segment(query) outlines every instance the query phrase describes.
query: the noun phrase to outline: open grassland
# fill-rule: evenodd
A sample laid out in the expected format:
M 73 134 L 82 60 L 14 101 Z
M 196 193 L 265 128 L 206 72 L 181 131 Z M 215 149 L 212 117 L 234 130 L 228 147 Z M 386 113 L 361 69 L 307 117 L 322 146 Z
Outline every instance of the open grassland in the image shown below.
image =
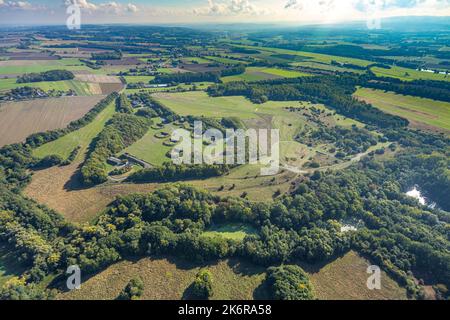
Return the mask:
M 238 61 L 240 60 L 231 59 L 223 57 L 207 56 L 205 58 L 207 63 L 212 61 L 217 62 L 224 64 L 233 65 L 243 64 L 247 64 L 246 62 Z M 211 61 L 208 61 L 209 60 Z
M 170 141 L 170 136 L 166 138 L 161 139 L 156 137 L 157 133 L 165 132 L 171 134 L 174 128 L 173 126 L 167 126 L 164 128 L 159 130 L 152 128 L 150 128 L 144 137 L 132 145 L 125 149 L 122 153 L 128 153 L 155 166 L 161 165 L 166 162 L 171 160 L 165 156 L 173 147 L 169 146 L 165 146 L 163 143 L 166 141 Z
M 213 226 L 209 229 L 203 233 L 203 236 L 208 237 L 214 237 L 219 236 L 223 237 L 227 239 L 242 241 L 246 236 L 251 235 L 256 233 L 256 230 L 252 227 L 248 225 L 241 223 L 230 223 L 228 224 L 216 226 Z
M 341 63 L 345 63 L 354 64 L 360 66 L 367 66 L 374 63 L 366 60 L 345 57 L 329 55 L 309 52 L 284 49 L 266 47 L 246 46 L 238 46 L 243 47 L 248 49 L 257 50 L 263 53 L 277 54 L 298 56 L 304 58 L 308 58 L 312 61 L 320 62 L 325 63 L 330 65 L 333 60 Z M 291 62 L 299 62 L 295 60 Z
M 87 189 L 83 189 L 79 174 L 79 167 L 81 164 L 81 160 L 77 160 L 72 165 L 60 167 L 58 166 L 47 169 L 34 172 L 32 182 L 28 185 L 24 191 L 25 195 L 46 206 L 60 213 L 69 221 L 77 223 L 91 222 L 100 213 L 118 196 L 133 193 L 153 192 L 157 186 L 151 185 L 117 184 L 112 183 L 102 185 Z
M 147 300 L 176 300 L 189 298 L 188 290 L 201 266 L 188 263 L 178 258 L 160 259 L 145 258 L 134 262 L 125 261 L 115 264 L 84 282 L 81 289 L 59 295 L 58 299 L 101 299 L 115 299 L 121 291 L 133 277 L 141 277 L 144 283 L 144 291 L 142 299 Z M 235 259 L 231 259 L 204 265 L 212 272 L 214 294 L 212 299 L 230 300 L 234 299 L 247 300 L 253 300 L 255 293 L 257 298 L 264 298 L 263 294 L 258 295 L 261 290 L 257 290 L 265 279 L 265 269 L 245 262 L 241 262 Z
M 450 103 L 417 97 L 401 95 L 391 92 L 387 92 L 365 88 L 359 88 L 355 94 L 356 97 L 374 105 L 376 107 L 386 112 L 406 118 L 411 121 L 412 126 L 425 129 L 425 128 L 450 132 Z
M 243 120 L 254 118 L 257 113 L 266 114 L 278 114 L 284 112 L 283 107 L 300 107 L 299 101 L 292 101 L 280 102 L 270 101 L 264 104 L 254 104 L 249 100 L 242 96 L 222 97 L 210 97 L 204 92 L 198 92 L 172 93 L 160 93 L 153 95 L 156 99 L 177 113 L 183 116 L 191 115 L 217 118 L 228 117 L 238 117 Z
M 143 300 L 176 300 L 189 298 L 189 288 L 195 278 L 196 273 L 200 270 L 199 266 L 174 257 L 162 259 L 145 258 L 137 261 L 123 261 L 113 265 L 84 282 L 81 289 L 59 294 L 58 299 L 76 300 L 81 299 L 97 299 L 104 300 L 117 298 L 120 292 L 132 278 L 139 277 L 144 281 L 144 287 Z M 302 265 L 310 275 L 318 299 L 331 300 L 341 299 L 348 300 L 384 300 L 388 299 L 399 300 L 407 299 L 405 290 L 399 286 L 383 272 L 381 282 L 382 290 L 368 290 L 366 284 L 368 276 L 366 270 L 370 263 L 354 252 L 349 253 L 324 266 L 319 266 Z M 211 271 L 213 278 L 213 299 L 235 300 L 268 299 L 268 294 L 263 284 L 265 277 L 265 268 L 235 259 L 229 259 L 203 265 Z
M 247 82 L 255 81 L 275 79 L 282 78 L 294 78 L 298 77 L 309 76 L 307 74 L 296 71 L 289 70 L 276 68 L 258 67 L 250 67 L 246 69 L 246 72 L 240 75 L 230 76 L 221 78 L 223 82 L 239 81 L 249 81 Z
M 66 92 L 72 89 L 78 96 L 86 96 L 95 94 L 99 93 L 88 83 L 75 80 L 57 81 L 47 81 L 31 83 L 16 83 L 16 78 L 10 78 L 8 79 L 0 79 L 0 91 L 5 90 L 10 90 L 15 88 L 27 86 L 41 89 L 45 91 L 55 90 L 56 91 L 62 91 Z
M 124 76 L 125 79 L 127 83 L 140 83 L 140 82 L 148 84 L 146 83 L 148 83 L 156 77 L 152 76 Z
M 115 103 L 112 103 L 101 112 L 93 122 L 80 129 L 49 143 L 45 144 L 34 150 L 34 156 L 41 158 L 46 156 L 55 154 L 60 156 L 65 159 L 69 156 L 72 150 L 79 146 L 82 148 L 83 152 L 78 153 L 80 157 L 84 151 L 85 151 L 91 142 L 101 131 L 106 123 L 112 116 L 115 112 Z
M 0 146 L 24 141 L 28 136 L 34 133 L 42 132 L 66 127 L 72 121 L 79 119 L 91 109 L 103 98 L 100 96 L 93 96 L 91 97 L 70 97 L 43 99 L 37 99 L 32 101 L 14 102 L 3 103 L 0 107 Z M 65 150 L 71 146 L 62 146 L 61 148 Z M 67 155 L 73 149 L 67 150 Z
M 431 80 L 450 81 L 450 75 L 438 74 L 433 73 L 429 72 L 419 71 L 413 69 L 405 68 L 394 66 L 389 69 L 374 67 L 371 68 L 371 71 L 375 73 L 376 76 L 383 77 L 389 77 L 396 78 L 400 79 L 404 81 L 409 81 L 421 79 L 426 80 Z
M 356 253 L 352 251 L 324 266 L 313 266 L 304 264 L 300 264 L 310 275 L 317 297 L 324 300 L 403 300 L 407 299 L 406 290 L 401 287 L 384 272 L 381 275 L 381 290 L 369 290 L 366 285 L 367 280 L 370 275 L 366 272 L 371 263 Z
M 18 74 L 31 73 L 35 73 L 58 69 L 62 69 L 71 71 L 92 70 L 86 66 L 78 59 L 62 59 L 60 60 L 16 60 L 0 61 L 0 75 Z

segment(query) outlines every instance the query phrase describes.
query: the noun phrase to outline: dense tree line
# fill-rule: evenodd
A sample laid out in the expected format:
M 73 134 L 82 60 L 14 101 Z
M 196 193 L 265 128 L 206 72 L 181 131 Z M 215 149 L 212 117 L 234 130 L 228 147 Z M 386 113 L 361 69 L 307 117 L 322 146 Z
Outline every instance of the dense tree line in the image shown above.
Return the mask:
M 92 60 L 118 60 L 122 59 L 122 52 L 120 51 L 115 51 L 113 52 L 108 52 L 92 53 L 91 56 Z
M 182 83 L 205 82 L 213 82 L 215 83 L 220 82 L 220 78 L 225 76 L 229 76 L 238 75 L 244 73 L 246 69 L 245 65 L 241 64 L 240 65 L 226 68 L 220 71 L 208 72 L 183 72 L 168 74 L 161 74 L 156 76 L 150 83 L 161 84 L 178 83 L 176 84 Z
M 126 113 L 130 114 L 133 113 L 133 109 L 129 100 L 126 94 L 122 92 L 116 100 L 116 111 L 122 113 Z
M 18 77 L 16 81 L 18 83 L 27 83 L 47 81 L 54 81 L 71 80 L 75 78 L 74 74 L 70 71 L 66 70 L 50 70 L 52 71 L 48 71 L 39 73 L 29 73 Z
M 106 182 L 108 178 L 107 171 L 106 162 L 109 157 L 114 155 L 121 151 L 144 136 L 151 124 L 151 120 L 138 116 L 126 114 L 117 114 L 109 121 L 104 129 L 93 142 L 87 158 L 81 169 L 81 173 L 83 181 L 86 185 L 98 184 Z
M 205 165 L 207 164 L 199 165 L 176 165 L 170 162 L 167 162 L 161 166 L 138 171 L 129 176 L 128 181 L 139 183 L 161 182 L 200 179 L 204 179 L 214 177 L 221 176 L 228 172 L 229 170 L 228 166 L 224 165 Z

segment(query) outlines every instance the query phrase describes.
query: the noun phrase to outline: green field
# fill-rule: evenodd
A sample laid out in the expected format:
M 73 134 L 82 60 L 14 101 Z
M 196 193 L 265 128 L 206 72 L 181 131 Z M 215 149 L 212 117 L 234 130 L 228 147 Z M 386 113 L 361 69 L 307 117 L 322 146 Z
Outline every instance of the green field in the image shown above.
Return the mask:
M 126 79 L 127 83 L 137 83 L 141 82 L 144 83 L 148 83 L 156 77 L 152 76 L 125 76 L 124 78 Z
M 166 132 L 171 133 L 172 127 L 165 126 L 166 128 L 159 130 L 154 129 L 150 128 L 146 135 L 135 143 L 124 150 L 121 154 L 128 153 L 138 158 L 156 166 L 157 165 L 161 165 L 165 162 L 170 161 L 170 159 L 166 157 L 166 153 L 170 151 L 174 147 L 164 146 L 162 143 L 170 138 L 163 139 L 159 139 L 155 137 L 156 134 L 162 132 L 162 131 Z M 153 120 L 157 123 L 158 121 Z
M 309 76 L 306 74 L 301 72 L 289 70 L 275 68 L 259 67 L 250 67 L 246 69 L 246 72 L 240 75 L 224 77 L 223 76 L 222 81 L 226 82 L 237 81 L 256 81 L 272 79 L 281 78 L 294 78 L 298 77 Z
M 390 92 L 385 92 L 380 90 L 376 90 L 364 88 L 359 88 L 355 94 L 355 96 L 368 102 L 373 104 L 376 107 L 386 112 L 406 118 L 413 122 L 440 129 L 444 129 L 450 132 L 450 103 L 417 97 L 401 95 Z
M 10 90 L 18 87 L 22 87 L 26 86 L 30 87 L 39 88 L 45 91 L 55 90 L 58 91 L 65 91 L 71 90 L 75 91 L 77 95 L 84 96 L 90 95 L 92 94 L 88 83 L 75 80 L 57 81 L 49 81 L 30 83 L 16 83 L 16 78 L 12 78 L 8 79 L 0 79 L 0 90 Z
M 373 63 L 373 62 L 365 60 L 352 58 L 322 54 L 309 52 L 275 48 L 266 47 L 244 46 L 238 46 L 244 48 L 257 50 L 263 52 L 268 52 L 272 54 L 281 54 L 296 55 L 309 58 L 313 61 L 325 63 L 330 64 L 332 60 L 342 63 L 346 63 L 353 64 L 361 66 L 367 66 Z
M 241 241 L 248 235 L 255 234 L 256 230 L 252 227 L 248 225 L 241 223 L 237 223 L 235 224 L 229 224 L 218 226 L 213 226 L 208 230 L 203 233 L 203 236 L 210 237 L 221 236 L 228 239 Z
M 450 76 L 448 75 L 438 74 L 411 69 L 394 66 L 389 69 L 374 67 L 371 68 L 372 72 L 374 72 L 376 76 L 383 77 L 389 77 L 396 78 L 400 79 L 404 81 L 409 81 L 421 79 L 426 80 L 433 80 L 450 81 Z
M 161 93 L 153 95 L 156 99 L 180 115 L 185 116 L 189 115 L 211 117 L 215 118 L 232 117 L 238 117 L 241 119 L 248 119 L 255 118 L 257 113 L 277 115 L 281 112 L 287 112 L 282 109 L 289 106 L 298 107 L 302 104 L 297 101 L 290 101 L 280 102 L 270 101 L 263 104 L 254 104 L 249 100 L 242 96 L 222 97 L 209 97 L 206 92 L 199 91 L 197 92 L 173 93 Z
M 8 61 L 0 63 L 0 74 L 13 74 L 34 73 L 43 72 L 51 70 L 59 69 L 63 69 L 71 71 L 86 70 L 92 70 L 86 66 L 77 59 L 69 58 L 71 59 L 51 60 L 47 60 L 43 61 L 39 60 L 34 60 Z
M 236 60 L 223 57 L 207 56 L 205 58 L 212 61 L 217 62 L 224 64 L 232 65 L 236 65 L 244 63 L 244 64 L 247 62 L 244 62 Z M 208 62 L 210 62 L 209 60 Z
M 77 157 L 84 157 L 84 153 L 93 139 L 100 133 L 106 123 L 112 116 L 115 112 L 115 103 L 111 103 L 108 107 L 101 112 L 93 122 L 80 129 L 49 143 L 45 144 L 34 150 L 33 155 L 39 158 L 42 158 L 48 155 L 58 155 L 65 159 L 70 155 L 71 151 L 75 149 L 77 146 L 81 146 L 81 151 Z

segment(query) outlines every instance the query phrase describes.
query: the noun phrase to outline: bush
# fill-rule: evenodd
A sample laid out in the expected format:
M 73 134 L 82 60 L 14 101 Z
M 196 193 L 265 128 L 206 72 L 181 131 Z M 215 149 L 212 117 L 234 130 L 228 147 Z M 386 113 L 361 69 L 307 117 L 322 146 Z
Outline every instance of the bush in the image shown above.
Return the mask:
M 310 282 L 308 275 L 299 266 L 293 265 L 286 265 L 278 267 L 272 267 L 268 269 L 266 282 L 270 290 L 271 298 L 278 300 L 311 300 L 315 299 L 313 286 Z
M 194 282 L 192 286 L 192 293 L 195 298 L 200 299 L 208 299 L 213 296 L 212 281 L 213 283 L 212 275 L 209 270 L 205 269 L 201 269 L 198 273 Z
M 118 298 L 118 300 L 136 300 L 140 299 L 144 291 L 144 284 L 141 278 L 134 278 L 129 281 L 129 282 L 125 288 L 123 289 Z

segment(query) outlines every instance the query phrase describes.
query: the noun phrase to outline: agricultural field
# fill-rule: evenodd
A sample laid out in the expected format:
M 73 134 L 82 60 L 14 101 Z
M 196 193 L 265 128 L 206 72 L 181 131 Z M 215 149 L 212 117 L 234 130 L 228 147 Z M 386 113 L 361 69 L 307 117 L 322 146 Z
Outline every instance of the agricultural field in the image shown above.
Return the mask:
M 94 121 L 86 126 L 76 131 L 70 133 L 56 140 L 43 145 L 40 147 L 34 150 L 34 155 L 39 158 L 42 158 L 48 155 L 58 155 L 65 159 L 69 156 L 70 152 L 78 146 L 82 146 L 82 150 L 86 151 L 91 142 L 100 132 L 104 127 L 106 123 L 112 116 L 115 112 L 115 105 L 112 103 L 100 113 Z M 99 102 L 102 99 L 97 98 Z
M 378 67 L 372 67 L 371 70 L 376 75 L 380 77 L 390 77 L 399 79 L 405 81 L 420 80 L 418 79 L 425 80 L 433 80 L 446 81 L 450 81 L 450 76 L 445 74 L 437 74 L 432 72 L 420 71 L 412 69 L 394 66 L 389 69 L 382 68 Z
M 62 59 L 60 60 L 14 60 L 0 61 L 0 75 L 14 75 L 28 73 L 36 73 L 43 72 L 51 70 L 59 69 L 63 69 L 71 71 L 76 71 L 91 70 L 77 59 Z
M 223 82 L 240 81 L 255 81 L 275 79 L 286 78 L 294 78 L 298 77 L 309 76 L 306 74 L 301 72 L 289 70 L 273 68 L 257 67 L 247 67 L 246 72 L 240 75 L 234 76 L 223 77 L 222 80 Z
M 22 84 L 24 83 L 16 83 L 16 78 L 10 78 L 8 79 L 0 79 L 0 91 L 9 90 L 20 87 L 26 86 L 31 87 L 38 88 L 46 92 L 51 90 L 68 92 L 66 91 L 73 90 L 78 96 L 87 96 L 97 94 L 102 94 L 100 87 L 97 85 L 92 83 L 83 82 L 75 80 L 61 81 L 48 81 L 32 83 Z
M 392 92 L 387 92 L 365 88 L 359 88 L 355 94 L 356 97 L 374 105 L 376 107 L 386 112 L 407 118 L 411 122 L 411 126 L 418 128 L 445 132 L 450 133 L 450 103 L 417 97 L 400 95 Z
M 100 96 L 93 96 L 91 97 L 68 97 L 58 98 L 40 99 L 33 101 L 13 102 L 3 103 L 0 107 L 0 146 L 23 141 L 31 134 L 66 127 L 71 121 L 79 119 L 91 109 L 104 97 Z M 62 146 L 65 151 L 67 146 Z
M 140 82 L 148 84 L 146 83 L 148 83 L 156 77 L 153 76 L 126 76 L 124 77 L 127 83 L 140 83 Z

